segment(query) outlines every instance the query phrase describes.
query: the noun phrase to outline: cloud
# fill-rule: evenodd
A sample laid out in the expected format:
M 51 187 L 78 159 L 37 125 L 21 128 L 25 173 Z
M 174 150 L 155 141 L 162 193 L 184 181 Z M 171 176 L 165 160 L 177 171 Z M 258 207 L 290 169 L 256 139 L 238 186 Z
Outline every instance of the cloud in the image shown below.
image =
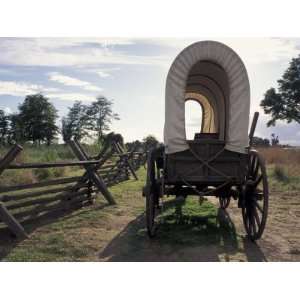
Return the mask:
M 254 64 L 273 62 L 284 60 L 289 60 L 293 57 L 298 56 L 299 52 L 297 48 L 297 44 L 296 40 L 291 39 L 269 38 L 240 38 L 238 39 L 223 39 L 223 42 L 234 49 L 241 57 L 245 62 L 245 63 Z
M 102 78 L 110 77 L 112 75 L 104 71 L 103 71 L 100 70 L 95 72 Z
M 95 97 L 94 96 L 78 93 L 55 93 L 51 94 L 52 93 L 48 94 L 45 96 L 51 99 L 55 99 L 67 101 L 79 101 L 88 102 L 95 101 Z
M 268 116 L 262 114 L 258 122 L 257 129 L 255 133 L 256 136 L 270 138 L 271 134 L 274 133 L 274 134 L 279 136 L 280 143 L 285 144 L 298 145 L 299 147 L 300 143 L 300 139 L 297 137 L 300 136 L 300 124 L 299 124 L 295 122 L 288 123 L 284 121 L 278 120 L 280 121 L 276 121 L 276 126 L 266 127 L 266 123 L 269 118 Z
M 160 64 L 164 62 L 165 58 L 160 56 L 134 55 L 122 52 L 118 49 L 118 45 L 133 45 L 137 42 L 127 39 L 81 39 L 43 38 L 0 38 L 0 64 L 7 65 L 38 66 L 79 66 L 77 67 L 105 64 Z
M 112 67 L 114 68 L 104 68 L 93 70 L 91 71 L 94 72 L 98 75 L 98 76 L 102 78 L 112 77 L 114 76 L 110 73 L 116 72 L 114 71 L 118 71 L 121 69 L 117 67 Z
M 187 39 L 162 38 L 158 39 L 152 39 L 94 38 L 0 38 L 0 64 L 6 65 L 39 66 L 74 66 L 81 67 L 88 66 L 90 67 L 102 64 L 116 64 L 157 65 L 168 68 L 175 57 L 182 49 L 190 44 L 204 39 L 203 38 Z M 257 64 L 267 62 L 275 62 L 281 60 L 286 60 L 298 55 L 299 40 L 295 39 L 265 38 L 216 38 L 215 40 L 222 42 L 233 48 L 247 64 Z M 145 43 L 145 41 L 163 49 L 169 49 L 165 54 L 153 55 L 149 55 L 145 54 L 137 55 L 135 49 L 139 49 L 139 43 Z M 109 72 L 100 70 L 98 75 L 102 78 L 108 77 Z M 130 49 L 124 50 L 123 45 L 129 45 Z
M 287 59 L 290 60 L 291 58 L 299 55 L 299 40 L 295 39 L 275 38 L 214 38 L 214 40 L 221 42 L 227 45 L 233 49 L 242 59 L 246 63 L 252 64 L 256 64 L 270 62 L 274 62 Z M 175 49 L 178 53 L 186 47 L 195 42 L 208 39 L 199 38 L 191 39 L 168 38 L 164 39 L 160 38 L 161 39 L 152 39 L 150 40 L 152 44 L 171 47 Z
M 0 81 L 0 95 L 22 96 L 27 96 L 25 95 L 31 94 L 47 92 L 54 92 L 58 90 L 59 89 L 53 88 L 45 87 L 41 85 L 26 83 L 22 82 L 8 81 Z
M 53 73 L 49 73 L 49 79 L 52 81 L 54 81 L 62 84 L 68 86 L 77 86 L 82 88 L 88 91 L 94 91 L 99 92 L 103 90 L 103 89 L 94 85 L 89 82 L 85 81 L 72 77 L 68 76 L 55 72 Z

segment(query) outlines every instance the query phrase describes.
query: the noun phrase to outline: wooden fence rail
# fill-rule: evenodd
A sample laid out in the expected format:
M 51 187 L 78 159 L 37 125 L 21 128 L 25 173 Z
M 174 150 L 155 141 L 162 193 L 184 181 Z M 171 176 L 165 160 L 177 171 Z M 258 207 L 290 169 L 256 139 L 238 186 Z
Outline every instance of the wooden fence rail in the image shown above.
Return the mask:
M 0 161 L 0 175 L 6 170 L 13 169 L 17 170 L 32 169 L 70 167 L 81 166 L 85 171 L 82 176 L 69 177 L 47 180 L 34 183 L 5 186 L 2 185 L 0 180 L 0 219 L 10 230 L 15 236 L 22 239 L 28 236 L 22 224 L 22 223 L 29 220 L 33 220 L 49 212 L 62 210 L 66 211 L 71 208 L 79 208 L 87 204 L 93 204 L 97 194 L 99 191 L 110 204 L 117 203 L 107 187 L 129 179 L 131 174 L 137 180 L 136 170 L 146 162 L 146 152 L 137 152 L 135 148 L 130 151 L 125 151 L 118 143 L 106 144 L 96 157 L 90 157 L 86 152 L 82 146 L 77 140 L 73 140 L 68 144 L 79 161 L 71 161 L 39 163 L 12 163 L 23 149 L 20 145 L 14 145 Z

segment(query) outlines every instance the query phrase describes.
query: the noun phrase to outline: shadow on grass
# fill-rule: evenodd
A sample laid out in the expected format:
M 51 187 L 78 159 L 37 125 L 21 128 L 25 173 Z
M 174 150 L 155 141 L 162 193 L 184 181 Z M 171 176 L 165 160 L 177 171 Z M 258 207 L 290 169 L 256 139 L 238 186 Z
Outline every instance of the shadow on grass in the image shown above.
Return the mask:
M 240 250 L 235 227 L 229 215 L 225 210 L 219 209 L 209 202 L 204 202 L 201 206 L 195 201 L 187 201 L 175 199 L 166 203 L 158 218 L 158 228 L 156 237 L 149 240 L 145 227 L 145 218 L 144 214 L 139 216 L 127 225 L 125 229 L 114 238 L 99 255 L 100 260 L 113 261 L 220 261 L 220 254 L 225 255 L 225 261 L 230 254 L 234 254 Z M 244 252 L 248 255 L 252 255 L 250 260 L 261 261 L 265 261 L 264 256 L 257 245 L 250 242 L 244 241 Z
M 79 209 L 85 207 L 89 207 L 89 205 L 73 205 L 67 209 L 61 210 L 52 211 L 41 214 L 43 215 L 38 215 L 34 213 L 34 209 L 28 211 L 28 219 L 22 222 L 21 223 L 25 230 L 28 235 L 29 235 L 41 227 L 58 222 L 60 219 L 66 220 L 80 216 L 89 213 L 90 210 L 85 210 Z M 17 239 L 10 231 L 7 227 L 2 227 L 0 230 L 0 261 L 5 260 L 5 257 L 16 247 L 24 240 L 20 239 Z M 109 205 L 105 203 L 102 203 L 91 206 L 93 210 L 97 210 L 102 209 Z

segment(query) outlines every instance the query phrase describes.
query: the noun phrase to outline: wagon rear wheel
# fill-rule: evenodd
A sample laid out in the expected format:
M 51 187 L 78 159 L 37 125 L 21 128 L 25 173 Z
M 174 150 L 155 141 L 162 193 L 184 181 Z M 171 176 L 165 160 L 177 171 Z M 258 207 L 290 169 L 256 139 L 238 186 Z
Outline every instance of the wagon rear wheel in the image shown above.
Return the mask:
M 157 225 L 155 221 L 156 213 L 159 203 L 159 191 L 158 187 L 157 178 L 155 174 L 155 165 L 154 152 L 150 152 L 148 157 L 147 166 L 147 177 L 145 190 L 146 202 L 146 221 L 147 231 L 150 238 L 154 237 L 156 233 L 157 227 Z
M 245 185 L 243 191 L 243 202 L 242 209 L 243 221 L 245 229 L 249 237 L 253 241 L 259 239 L 262 235 L 266 225 L 268 210 L 268 201 L 269 199 L 268 184 L 265 163 L 261 156 L 256 151 L 252 150 L 249 153 L 248 168 L 247 172 Z
M 230 203 L 230 196 L 225 196 L 227 197 L 221 196 L 219 198 L 219 203 L 221 208 L 224 209 L 228 208 L 228 207 Z

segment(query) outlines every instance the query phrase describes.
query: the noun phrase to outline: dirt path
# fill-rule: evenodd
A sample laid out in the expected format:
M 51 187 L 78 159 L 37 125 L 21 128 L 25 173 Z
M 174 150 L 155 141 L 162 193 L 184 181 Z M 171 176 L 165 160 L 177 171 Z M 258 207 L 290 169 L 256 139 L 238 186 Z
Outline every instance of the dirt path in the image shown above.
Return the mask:
M 195 224 L 187 228 L 185 226 L 179 234 L 170 228 L 164 228 L 158 232 L 158 236 L 154 240 L 149 240 L 146 234 L 144 226 L 144 216 L 140 216 L 129 220 L 125 218 L 119 220 L 120 231 L 99 253 L 98 258 L 102 261 L 300 261 L 300 212 L 299 197 L 297 192 L 278 193 L 273 192 L 270 200 L 269 217 L 266 229 L 263 238 L 256 243 L 250 242 L 245 236 L 240 209 L 236 208 L 236 203 L 232 203 L 226 214 L 220 209 L 217 214 L 217 225 L 209 228 L 208 223 L 204 221 L 199 230 L 199 224 Z M 209 201 L 217 205 L 216 199 L 212 197 Z

